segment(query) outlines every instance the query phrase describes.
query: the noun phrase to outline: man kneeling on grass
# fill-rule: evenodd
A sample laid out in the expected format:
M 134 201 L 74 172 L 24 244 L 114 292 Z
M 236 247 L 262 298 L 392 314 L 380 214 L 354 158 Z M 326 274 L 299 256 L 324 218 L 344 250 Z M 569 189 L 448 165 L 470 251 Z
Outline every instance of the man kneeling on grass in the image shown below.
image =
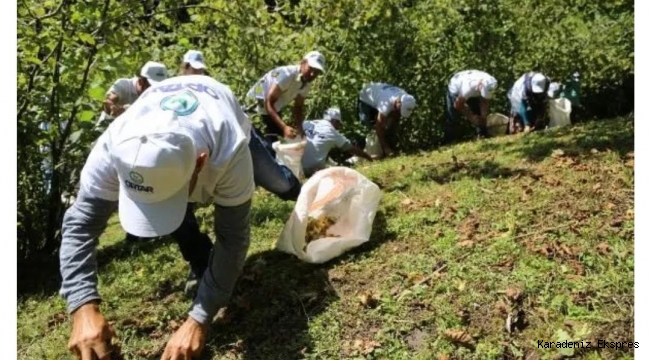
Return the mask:
M 307 141 L 301 161 L 305 176 L 310 177 L 317 171 L 325 168 L 328 156 L 330 151 L 335 148 L 339 148 L 343 151 L 347 151 L 362 158 L 372 161 L 372 157 L 361 149 L 355 146 L 343 135 L 338 130 L 341 126 L 341 114 L 339 108 L 331 108 L 325 111 L 323 120 L 303 121 L 303 128 Z

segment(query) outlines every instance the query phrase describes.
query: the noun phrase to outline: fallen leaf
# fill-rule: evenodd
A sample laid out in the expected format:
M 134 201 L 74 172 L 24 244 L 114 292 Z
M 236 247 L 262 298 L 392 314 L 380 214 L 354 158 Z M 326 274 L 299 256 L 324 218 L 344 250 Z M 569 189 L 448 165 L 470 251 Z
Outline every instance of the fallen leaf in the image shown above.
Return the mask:
M 520 299 L 522 294 L 521 290 L 515 287 L 508 287 L 506 291 L 506 295 L 508 298 L 510 300 L 514 302 L 519 300 Z
M 413 204 L 413 201 L 411 199 L 407 198 L 405 199 L 400 203 L 403 205 L 407 206 Z
M 597 149 L 593 148 L 590 150 L 591 154 L 598 154 L 599 152 Z
M 460 247 L 472 247 L 474 245 L 474 241 L 470 240 L 466 240 L 459 242 L 457 245 Z
M 610 224 L 611 227 L 621 227 L 623 222 L 622 220 L 619 219 L 612 221 Z
M 425 277 L 421 274 L 417 273 L 410 273 L 408 277 L 408 280 L 412 283 L 418 283 L 422 281 Z
M 440 207 L 441 203 L 441 201 L 438 197 L 435 201 L 435 207 Z
M 564 244 L 560 244 L 560 248 L 566 255 L 570 256 L 574 255 L 572 250 L 566 245 Z
M 458 284 L 458 290 L 462 292 L 466 287 L 466 282 L 462 281 L 461 280 Z
M 601 242 L 597 247 L 599 253 L 603 255 L 606 255 L 610 253 L 611 251 L 611 249 L 608 243 L 604 242 Z
M 544 321 L 548 321 L 549 317 L 549 310 L 544 308 L 538 308 L 534 311 L 538 314 L 539 318 L 543 320 Z
M 460 330 L 449 329 L 445 330 L 444 335 L 448 337 L 452 342 L 458 343 L 462 345 L 472 345 L 475 343 L 474 339 L 470 336 L 464 331 Z
M 601 183 L 596 183 L 592 188 L 592 190 L 596 191 L 597 190 L 601 188 Z
M 365 293 L 359 296 L 359 300 L 362 305 L 363 306 L 367 308 L 376 308 L 379 302 L 377 298 L 374 294 L 369 293 Z
M 361 349 L 363 345 L 363 340 L 358 339 L 354 341 L 353 346 L 354 349 Z
M 371 354 L 375 349 L 381 347 L 381 345 L 380 343 L 376 341 L 370 340 L 371 341 L 366 341 L 363 346 L 362 353 L 365 355 Z
M 66 320 L 67 316 L 65 312 L 61 312 L 53 315 L 52 315 L 48 321 L 48 325 L 47 323 L 48 328 L 51 328 L 63 323 Z
M 470 314 L 468 310 L 464 309 L 461 310 L 457 312 L 457 314 L 459 317 L 462 324 L 466 324 L 469 322 L 470 318 Z
M 559 158 L 565 155 L 565 152 L 563 150 L 559 149 L 555 149 L 554 151 L 553 149 L 551 156 L 555 158 Z
M 512 259 L 509 259 L 507 258 L 500 261 L 500 262 L 495 264 L 494 266 L 501 268 L 512 269 L 513 265 L 513 263 Z
M 612 210 L 616 208 L 616 205 L 612 203 L 608 203 L 606 206 L 607 211 L 608 210 Z

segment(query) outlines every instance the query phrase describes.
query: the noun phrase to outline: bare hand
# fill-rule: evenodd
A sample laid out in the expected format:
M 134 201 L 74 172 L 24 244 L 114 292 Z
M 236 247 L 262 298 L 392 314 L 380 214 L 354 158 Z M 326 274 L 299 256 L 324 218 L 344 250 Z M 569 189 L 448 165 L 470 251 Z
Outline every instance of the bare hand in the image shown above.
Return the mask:
M 293 127 L 287 126 L 286 125 L 283 129 L 283 133 L 285 138 L 293 139 L 294 138 L 297 136 L 297 132 L 296 131 Z
M 72 314 L 73 322 L 73 327 L 70 339 L 68 345 L 68 349 L 76 355 L 77 359 L 84 360 L 93 360 L 98 357 L 101 360 L 106 360 L 110 359 L 111 350 L 110 345 L 111 338 L 116 336 L 113 329 L 100 312 L 97 302 L 90 302 L 83 305 Z
M 200 355 L 204 347 L 206 338 L 207 328 L 189 316 L 188 318 L 184 323 L 171 337 L 167 344 L 161 360 L 189 360 Z

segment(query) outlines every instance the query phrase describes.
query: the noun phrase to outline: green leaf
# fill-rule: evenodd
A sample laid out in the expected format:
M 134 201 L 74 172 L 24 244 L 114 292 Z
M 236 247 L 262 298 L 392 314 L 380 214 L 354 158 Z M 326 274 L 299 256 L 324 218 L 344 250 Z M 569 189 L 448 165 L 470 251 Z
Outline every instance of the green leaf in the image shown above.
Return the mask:
M 97 113 L 93 111 L 87 110 L 82 112 L 81 112 L 78 117 L 78 120 L 82 122 L 88 122 L 93 120 L 97 115 Z
M 39 59 L 33 56 L 28 56 L 24 59 L 29 62 L 37 65 L 41 65 L 42 63 L 43 62 Z
M 69 142 L 72 144 L 73 144 L 79 141 L 80 137 L 83 132 L 83 129 L 79 129 L 71 134 L 69 138 Z
M 80 39 L 84 42 L 91 45 L 95 45 L 95 39 L 92 35 L 84 33 L 79 33 L 78 35 L 79 39 Z
M 101 87 L 97 86 L 95 87 L 94 87 L 89 90 L 89 94 L 91 98 L 99 101 L 103 101 L 105 97 L 105 91 Z
M 37 17 L 43 17 L 46 13 L 45 14 L 45 9 L 42 7 L 40 6 L 34 9 L 31 9 L 33 14 Z

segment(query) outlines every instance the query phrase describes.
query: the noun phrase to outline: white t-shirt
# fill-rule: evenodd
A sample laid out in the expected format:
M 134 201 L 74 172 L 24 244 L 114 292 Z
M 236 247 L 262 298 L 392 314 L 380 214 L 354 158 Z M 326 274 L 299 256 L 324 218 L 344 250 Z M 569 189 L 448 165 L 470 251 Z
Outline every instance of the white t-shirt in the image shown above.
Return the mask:
M 401 98 L 402 95 L 406 94 L 406 91 L 398 87 L 383 83 L 370 83 L 363 88 L 359 95 L 359 99 L 366 104 L 371 106 L 384 116 L 388 116 L 388 114 L 395 110 L 395 101 Z
M 485 82 L 492 79 L 492 76 L 485 72 L 477 70 L 465 70 L 457 73 L 452 77 L 447 88 L 452 96 L 461 96 L 466 99 L 477 97 L 482 97 L 478 86 L 481 80 Z
M 137 100 L 139 96 L 137 92 L 136 85 L 138 77 L 131 78 L 122 78 L 117 80 L 109 89 L 106 93 L 107 97 L 110 93 L 115 93 L 118 97 L 116 104 L 121 106 L 127 104 L 133 104 Z M 99 124 L 106 120 L 113 120 L 114 118 L 110 115 L 103 111 L 102 110 L 98 124 Z
M 526 74 L 522 75 L 514 84 L 510 90 L 507 95 L 511 102 L 511 104 L 518 104 L 522 101 L 525 96 L 525 80 Z
M 248 147 L 251 125 L 249 120 L 243 112 L 231 90 L 226 86 L 207 76 L 199 75 L 188 75 L 167 79 L 151 87 L 104 131 L 93 148 L 81 173 L 80 187 L 92 196 L 107 200 L 118 201 L 119 183 L 117 173 L 110 158 L 111 141 L 125 123 L 132 121 L 140 121 L 143 115 L 157 109 L 174 109 L 180 117 L 188 117 L 197 124 L 192 129 L 197 150 L 208 153 L 208 158 L 199 175 L 195 189 L 189 198 L 191 202 L 207 203 L 213 201 L 224 206 L 237 206 L 250 199 L 254 190 L 254 185 L 251 161 Z
M 345 151 L 349 150 L 352 146 L 351 142 L 334 128 L 330 121 L 326 120 L 303 121 L 303 127 L 307 140 L 301 161 L 302 166 L 306 173 L 310 173 L 323 167 L 331 150 L 335 148 L 339 148 Z
M 279 67 L 268 72 L 248 91 L 246 96 L 257 101 L 266 99 L 270 93 L 272 86 L 277 83 L 280 88 L 281 94 L 273 106 L 278 113 L 285 106 L 299 95 L 306 98 L 310 90 L 311 84 L 302 82 L 300 76 L 300 65 L 292 65 Z M 265 115 L 268 114 L 264 106 L 258 107 L 258 113 Z

